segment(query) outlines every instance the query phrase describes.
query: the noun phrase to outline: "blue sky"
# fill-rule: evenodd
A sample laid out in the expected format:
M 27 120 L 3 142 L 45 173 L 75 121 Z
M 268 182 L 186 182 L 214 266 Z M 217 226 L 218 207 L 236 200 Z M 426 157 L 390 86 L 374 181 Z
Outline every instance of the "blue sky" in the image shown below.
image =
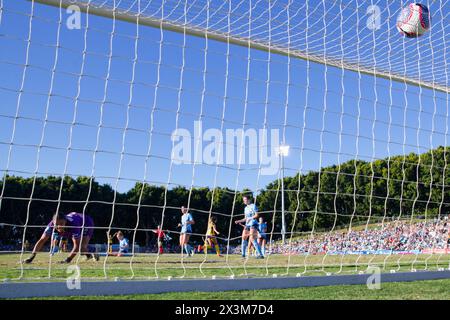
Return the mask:
M 99 181 L 108 183 L 122 191 L 128 190 L 137 181 L 165 184 L 169 177 L 171 144 L 170 136 L 175 127 L 179 102 L 178 127 L 193 131 L 194 121 L 199 120 L 203 108 L 203 128 L 220 128 L 223 120 L 223 130 L 242 128 L 246 104 L 246 129 L 261 129 L 266 122 L 268 129 L 285 129 L 286 141 L 292 148 L 286 160 L 286 175 L 295 175 L 301 168 L 304 172 L 356 158 L 367 160 L 419 151 L 423 152 L 446 143 L 448 96 L 438 92 L 420 88 L 403 84 L 365 75 L 358 82 L 358 73 L 312 63 L 307 71 L 307 61 L 292 58 L 288 67 L 288 58 L 272 54 L 268 63 L 268 52 L 251 50 L 250 74 L 247 75 L 247 48 L 231 46 L 228 64 L 228 97 L 223 118 L 225 73 L 227 68 L 226 44 L 208 40 L 206 86 L 203 78 L 205 39 L 187 36 L 184 52 L 183 92 L 178 95 L 183 56 L 183 34 L 163 31 L 162 57 L 160 62 L 160 29 L 139 26 L 138 52 L 131 98 L 130 93 L 135 45 L 136 25 L 117 21 L 112 39 L 113 56 L 105 93 L 112 20 L 90 16 L 83 76 L 80 81 L 79 99 L 76 103 L 85 36 L 86 16 L 82 15 L 82 30 L 69 30 L 64 25 L 60 28 L 59 47 L 56 51 L 59 10 L 36 4 L 33 21 L 28 66 L 26 70 L 23 91 L 18 100 L 25 63 L 31 4 L 27 1 L 5 0 L 0 28 L 0 171 L 27 176 L 33 175 L 37 167 L 38 174 L 94 175 Z M 393 28 L 389 38 L 381 36 L 377 41 L 384 47 L 388 41 L 397 46 L 407 40 L 406 46 L 418 50 L 410 55 L 414 58 L 423 50 L 424 74 L 430 64 L 429 43 L 441 47 L 440 11 L 433 20 L 436 30 L 418 40 L 404 39 L 395 31 L 395 19 L 382 19 L 383 27 L 374 34 Z M 229 168 L 220 167 L 217 172 L 216 186 L 257 189 L 276 179 L 277 175 L 258 177 L 258 165 L 242 165 L 239 175 L 236 165 Z M 170 184 L 189 187 L 192 183 L 197 186 L 214 186 L 215 166 L 185 164 L 172 166 Z M 355 36 L 357 31 L 362 38 L 373 33 L 365 27 L 366 18 L 361 18 L 360 24 L 346 36 Z M 380 51 L 365 52 L 363 57 L 384 60 L 386 52 Z M 327 45 L 335 44 L 338 38 L 331 34 L 326 39 Z M 290 74 L 289 99 L 286 109 L 288 69 Z M 448 5 L 440 8 L 448 23 Z M 51 80 L 57 52 L 57 61 L 51 90 Z M 248 84 L 248 104 L 245 103 L 245 89 Z M 392 60 L 404 53 L 392 52 Z M 441 77 L 446 71 L 432 69 Z M 266 100 L 267 79 L 269 83 L 268 104 Z M 158 68 L 160 77 L 155 99 Z M 11 147 L 11 140 L 14 124 L 16 129 Z M 361 136 L 356 138 L 358 121 Z M 399 10 L 399 5 L 393 4 L 392 11 Z M 370 41 L 366 39 L 363 48 L 370 46 Z M 7 168 L 8 153 L 11 148 L 11 157 Z M 365 17 L 365 9 L 361 8 L 361 17 Z M 443 62 L 436 58 L 436 66 Z M 322 163 L 318 159 L 322 149 Z M 68 15 L 62 11 L 63 20 Z

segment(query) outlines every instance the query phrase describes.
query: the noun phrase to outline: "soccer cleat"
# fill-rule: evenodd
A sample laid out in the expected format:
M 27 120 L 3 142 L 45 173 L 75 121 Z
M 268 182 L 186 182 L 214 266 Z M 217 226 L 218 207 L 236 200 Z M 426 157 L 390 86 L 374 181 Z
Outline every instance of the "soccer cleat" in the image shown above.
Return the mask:
M 31 264 L 33 260 L 33 258 L 29 257 L 31 258 L 28 258 L 24 260 L 23 259 L 23 263 L 27 264 Z
M 32 253 L 30 257 L 24 260 L 23 259 L 23 263 L 28 264 L 32 263 L 36 255 L 35 253 Z
M 95 261 L 99 261 L 99 255 L 95 253 L 87 253 L 89 254 L 85 254 L 85 261 L 93 260 Z
M 255 257 L 257 258 L 255 259 L 264 259 L 264 256 L 260 255 Z

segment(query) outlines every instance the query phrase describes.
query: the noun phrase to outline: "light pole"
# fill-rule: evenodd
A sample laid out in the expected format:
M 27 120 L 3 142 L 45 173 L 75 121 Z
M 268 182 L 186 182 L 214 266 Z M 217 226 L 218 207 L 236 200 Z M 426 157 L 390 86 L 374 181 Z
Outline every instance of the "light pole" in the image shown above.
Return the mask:
M 282 241 L 284 245 L 285 243 L 286 226 L 285 223 L 285 213 L 284 192 L 284 157 L 288 156 L 289 152 L 289 145 L 284 145 L 284 144 L 279 146 L 279 152 L 281 164 L 281 201 L 282 221 L 282 229 L 281 227 Z

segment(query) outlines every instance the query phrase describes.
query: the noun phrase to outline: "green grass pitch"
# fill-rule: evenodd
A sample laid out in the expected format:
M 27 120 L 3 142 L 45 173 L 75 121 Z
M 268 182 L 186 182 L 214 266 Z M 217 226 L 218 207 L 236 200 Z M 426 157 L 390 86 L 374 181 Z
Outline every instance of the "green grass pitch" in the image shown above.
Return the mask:
M 398 271 L 425 270 L 435 270 L 449 267 L 450 255 L 348 255 L 317 255 L 301 256 L 271 255 L 262 260 L 258 260 L 252 257 L 245 260 L 238 255 L 232 255 L 221 257 L 211 254 L 207 255 L 197 254 L 193 257 L 181 259 L 180 254 L 164 254 L 160 256 L 153 254 L 146 254 L 133 257 L 101 257 L 100 261 L 86 261 L 81 256 L 78 261 L 82 278 L 93 280 L 136 279 L 161 279 L 169 277 L 175 278 L 179 277 L 190 278 L 242 276 L 259 277 L 276 276 L 316 275 L 334 274 L 338 273 L 347 274 L 356 273 L 366 270 L 369 265 L 380 267 L 382 272 Z M 32 264 L 19 264 L 21 254 L 0 254 L 0 280 L 5 278 L 9 281 L 22 280 L 56 280 L 67 279 L 67 265 L 58 263 L 66 257 L 67 253 L 58 253 L 50 259 L 48 253 L 39 253 Z M 28 257 L 25 253 L 22 258 Z M 77 262 L 76 257 L 72 263 Z
M 252 257 L 244 261 L 239 255 L 230 255 L 226 257 L 219 257 L 212 255 L 197 254 L 193 257 L 181 259 L 180 254 L 166 254 L 158 256 L 152 253 L 133 257 L 101 257 L 100 261 L 85 261 L 83 256 L 78 261 L 82 278 L 87 280 L 146 279 L 163 279 L 168 277 L 177 278 L 181 277 L 188 278 L 233 277 L 266 277 L 281 276 L 341 274 L 352 274 L 365 271 L 368 266 L 379 266 L 382 272 L 420 270 L 435 270 L 449 267 L 450 255 L 347 255 L 343 256 L 331 255 L 327 256 L 321 255 L 299 256 L 272 255 L 263 260 L 257 260 Z M 150 295 L 77 297 L 73 299 L 207 299 L 450 299 L 448 290 L 450 280 L 435 280 L 406 283 L 388 283 L 382 284 L 381 290 L 368 290 L 366 286 L 361 285 L 249 291 L 234 291 L 210 293 L 203 292 L 183 293 L 169 293 Z M 58 263 L 65 258 L 66 253 L 58 253 L 50 259 L 48 253 L 39 253 L 32 265 L 20 265 L 21 254 L 0 254 L 0 281 L 60 281 L 67 278 L 67 265 Z

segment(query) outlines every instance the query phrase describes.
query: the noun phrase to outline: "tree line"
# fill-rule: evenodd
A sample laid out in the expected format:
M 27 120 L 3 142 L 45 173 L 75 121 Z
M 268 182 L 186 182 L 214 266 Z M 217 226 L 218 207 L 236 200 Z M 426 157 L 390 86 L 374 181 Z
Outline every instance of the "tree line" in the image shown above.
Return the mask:
M 35 241 L 43 231 L 42 226 L 47 224 L 55 211 L 70 212 L 84 212 L 93 217 L 96 227 L 93 243 L 106 243 L 106 231 L 120 229 L 132 239 L 136 228 L 135 241 L 142 246 L 156 240 L 150 230 L 161 224 L 163 229 L 177 233 L 180 216 L 180 207 L 188 203 L 195 220 L 194 233 L 205 233 L 209 214 L 217 217 L 218 227 L 223 237 L 238 238 L 243 229 L 234 224 L 234 220 L 242 217 L 243 211 L 242 194 L 248 194 L 249 190 L 236 191 L 228 188 L 194 188 L 176 187 L 168 189 L 162 186 L 137 183 L 128 192 L 116 192 L 109 184 L 100 184 L 93 178 L 83 176 L 75 178 L 69 176 L 25 177 L 5 175 L 0 182 L 0 239 L 4 244 L 21 238 L 26 224 L 26 240 Z M 370 221 L 380 223 L 381 219 L 418 217 L 425 216 L 429 218 L 450 213 L 450 147 L 440 147 L 420 155 L 413 153 L 370 162 L 353 160 L 284 179 L 286 224 L 288 231 L 324 230 Z M 269 231 L 273 231 L 274 238 L 278 238 L 281 228 L 281 201 L 280 180 L 275 180 L 255 196 L 255 201 L 262 215 L 269 224 Z

